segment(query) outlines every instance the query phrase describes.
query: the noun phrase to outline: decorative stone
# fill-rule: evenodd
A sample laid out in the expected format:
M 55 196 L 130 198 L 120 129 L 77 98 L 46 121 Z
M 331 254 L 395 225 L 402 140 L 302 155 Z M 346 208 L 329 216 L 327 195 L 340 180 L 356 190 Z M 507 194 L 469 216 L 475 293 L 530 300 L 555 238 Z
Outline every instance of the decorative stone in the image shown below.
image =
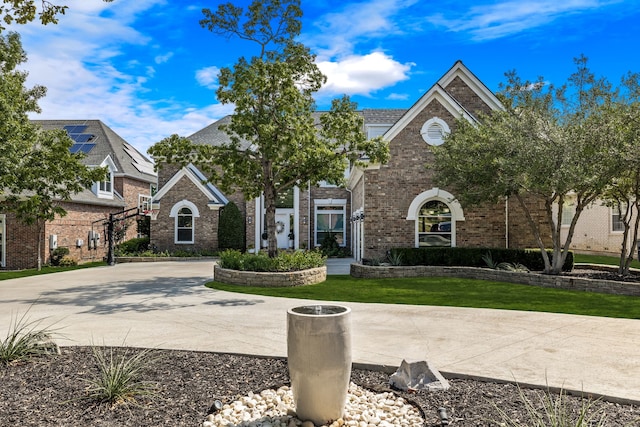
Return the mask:
M 402 390 L 426 390 L 430 391 L 441 390 L 445 390 L 449 389 L 449 382 L 434 368 L 433 368 L 425 361 L 408 362 L 403 359 L 401 365 L 395 373 L 390 376 L 390 384 L 395 387 Z
M 276 390 L 266 390 L 258 394 L 250 394 L 223 406 L 222 410 L 214 414 L 210 414 L 203 423 L 202 427 L 264 427 L 268 425 L 272 427 L 312 427 L 313 423 L 304 423 L 295 416 L 292 390 L 288 387 L 282 387 Z M 344 413 L 343 417 L 321 426 L 324 427 L 341 427 L 345 426 L 362 427 L 420 426 L 424 424 L 424 420 L 417 409 L 392 393 L 383 393 L 377 394 L 351 383 L 348 390 Z M 245 404 L 253 399 L 256 403 L 253 409 Z M 259 410 L 254 408 L 268 408 Z

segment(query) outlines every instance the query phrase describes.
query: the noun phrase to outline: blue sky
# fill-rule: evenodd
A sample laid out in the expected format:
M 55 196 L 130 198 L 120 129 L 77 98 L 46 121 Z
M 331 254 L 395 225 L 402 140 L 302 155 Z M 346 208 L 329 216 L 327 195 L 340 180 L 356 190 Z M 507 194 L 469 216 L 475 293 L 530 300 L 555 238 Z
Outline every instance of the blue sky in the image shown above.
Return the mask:
M 583 54 L 587 56 L 592 70 L 616 83 L 627 71 L 640 72 L 640 1 L 584 0 L 503 1 L 499 0 L 454 1 L 382 0 L 302 0 L 303 26 L 301 40 L 317 54 L 317 62 L 328 78 L 327 84 L 317 96 L 318 109 L 327 109 L 331 99 L 346 93 L 362 108 L 408 108 L 458 60 L 462 60 L 492 91 L 497 92 L 506 71 L 516 69 L 521 77 L 532 80 L 542 75 L 549 82 L 562 84 L 574 70 L 573 58 Z M 24 67 L 29 73 L 28 85 L 41 84 L 48 88 L 48 95 L 39 102 L 43 113 L 30 116 L 39 119 L 100 119 L 144 153 L 154 143 L 173 133 L 188 136 L 232 111 L 232 107 L 219 104 L 215 96 L 218 69 L 233 65 L 239 56 L 249 57 L 257 53 L 253 43 L 220 38 L 199 25 L 203 8 L 215 9 L 220 2 L 179 0 L 116 0 L 111 4 L 98 0 L 66 0 L 69 9 L 57 26 L 32 24 L 14 27 L 20 33 L 29 59 Z M 243 0 L 233 2 L 243 6 L 250 2 Z

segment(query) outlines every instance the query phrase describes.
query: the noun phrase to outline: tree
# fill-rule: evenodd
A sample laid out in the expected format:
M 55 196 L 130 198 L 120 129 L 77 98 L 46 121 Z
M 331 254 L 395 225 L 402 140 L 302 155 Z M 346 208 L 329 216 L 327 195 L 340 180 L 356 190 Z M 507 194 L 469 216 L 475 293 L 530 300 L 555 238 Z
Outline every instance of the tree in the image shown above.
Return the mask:
M 45 222 L 66 214 L 60 203 L 86 188 L 96 181 L 103 180 L 106 171 L 101 168 L 90 168 L 81 163 L 81 154 L 72 154 L 69 150 L 73 142 L 64 130 L 44 131 L 29 121 L 27 113 L 31 111 L 39 111 L 37 100 L 45 94 L 46 88 L 39 86 L 27 90 L 24 86 L 27 72 L 16 71 L 16 67 L 26 61 L 26 54 L 21 47 L 19 34 L 10 32 L 6 37 L 0 35 L 0 113 L 3 119 L 0 123 L 0 139 L 3 149 L 0 159 L 0 195 L 4 196 L 4 207 L 8 210 L 14 212 L 19 220 L 27 224 L 36 224 L 38 231 L 38 268 L 41 268 L 41 244 L 42 232 Z
M 601 196 L 621 168 L 619 129 L 608 113 L 617 93 L 605 79 L 596 79 L 587 66 L 587 58 L 581 57 L 574 60 L 578 70 L 569 78 L 568 83 L 560 87 L 546 84 L 541 77 L 536 82 L 524 81 L 513 71 L 506 74 L 507 82 L 499 96 L 505 108 L 480 117 L 477 123 L 461 120 L 443 145 L 435 149 L 435 174 L 439 185 L 453 187 L 462 202 L 470 205 L 495 202 L 505 198 L 515 199 L 522 209 L 543 257 L 546 273 L 559 274 L 566 258 L 577 222 L 584 208 Z M 560 241 L 564 204 L 570 199 L 575 200 L 575 214 L 571 221 L 565 241 Z M 539 200 L 544 204 L 544 221 L 540 221 L 535 214 Z M 545 238 L 550 239 L 553 247 L 551 260 L 545 250 Z
M 218 245 L 220 249 L 233 249 L 244 250 L 245 246 L 245 239 L 244 220 L 239 209 L 235 203 L 231 201 L 220 211 L 218 230 Z
M 230 123 L 222 128 L 230 136 L 230 143 L 218 146 L 193 144 L 184 138 L 174 135 L 154 145 L 149 152 L 157 161 L 185 165 L 192 160 L 214 182 L 224 190 L 239 189 L 248 200 L 264 194 L 269 256 L 277 256 L 277 244 L 275 214 L 277 194 L 307 181 L 313 186 L 323 179 L 336 184 L 343 182 L 345 168 L 360 161 L 364 155 L 371 162 L 386 161 L 388 157 L 388 145 L 380 138 L 367 140 L 363 132 L 363 119 L 356 111 L 356 105 L 345 96 L 332 102 L 331 110 L 317 118 L 313 96 L 327 80 L 314 62 L 315 56 L 303 45 L 294 41 L 301 31 L 299 0 L 255 0 L 243 15 L 243 9 L 230 4 L 220 5 L 215 13 L 205 8 L 201 25 L 220 35 L 233 36 L 256 43 L 260 49 L 259 54 L 248 60 L 241 56 L 233 68 L 223 68 L 220 72 L 217 96 L 220 103 L 236 105 Z
M 638 244 L 638 237 L 640 225 L 640 151 L 637 147 L 640 147 L 640 74 L 630 72 L 622 81 L 623 91 L 611 111 L 610 120 L 617 122 L 621 130 L 617 135 L 622 138 L 623 150 L 623 165 L 618 176 L 614 179 L 604 195 L 605 204 L 616 210 L 623 225 L 623 230 L 618 273 L 627 276 Z
M 46 0 L 41 0 L 39 13 L 36 4 L 36 0 L 2 0 L 0 7 L 0 17 L 1 21 L 8 25 L 14 23 L 25 24 L 36 19 L 36 14 L 42 24 L 46 25 L 50 23 L 58 24 L 58 15 L 64 15 L 69 6 L 58 5 Z M 6 28 L 0 24 L 0 32 Z M 114 0 L 102 0 L 105 2 L 111 2 Z

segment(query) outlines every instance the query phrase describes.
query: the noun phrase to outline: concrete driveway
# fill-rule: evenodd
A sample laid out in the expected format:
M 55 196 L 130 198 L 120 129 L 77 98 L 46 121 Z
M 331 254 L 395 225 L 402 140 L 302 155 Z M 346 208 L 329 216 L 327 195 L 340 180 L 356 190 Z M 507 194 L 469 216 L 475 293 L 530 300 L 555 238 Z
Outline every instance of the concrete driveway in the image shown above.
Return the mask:
M 398 366 L 402 360 L 427 360 L 443 373 L 500 379 L 528 384 L 547 385 L 605 396 L 623 401 L 640 401 L 640 320 L 615 319 L 581 316 L 484 309 L 347 303 L 352 309 L 354 362 L 379 365 Z M 207 289 L 202 284 L 212 279 L 213 261 L 185 261 L 179 262 L 135 263 L 73 271 L 0 282 L 0 333 L 3 337 L 12 319 L 28 310 L 30 319 L 46 318 L 42 325 L 57 324 L 65 337 L 57 340 L 60 345 L 81 345 L 98 344 L 225 352 L 286 357 L 286 310 L 292 307 L 316 302 L 237 294 Z

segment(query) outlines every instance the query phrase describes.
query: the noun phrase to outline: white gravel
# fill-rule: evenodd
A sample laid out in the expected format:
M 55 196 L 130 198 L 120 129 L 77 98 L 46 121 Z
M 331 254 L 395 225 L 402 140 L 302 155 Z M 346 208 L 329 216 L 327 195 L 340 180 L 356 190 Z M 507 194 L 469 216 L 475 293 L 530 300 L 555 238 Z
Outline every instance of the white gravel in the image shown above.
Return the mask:
M 222 408 L 214 414 L 209 415 L 202 425 L 204 427 L 313 427 L 311 422 L 297 419 L 295 415 L 295 407 L 290 387 L 284 386 L 276 390 L 268 389 L 258 394 L 251 393 L 229 404 L 225 404 Z M 344 417 L 334 421 L 324 427 L 340 427 L 344 426 L 355 427 L 394 427 L 398 426 L 415 427 L 423 426 L 425 421 L 418 410 L 402 398 L 388 392 L 377 394 L 351 383 L 349 388 Z

